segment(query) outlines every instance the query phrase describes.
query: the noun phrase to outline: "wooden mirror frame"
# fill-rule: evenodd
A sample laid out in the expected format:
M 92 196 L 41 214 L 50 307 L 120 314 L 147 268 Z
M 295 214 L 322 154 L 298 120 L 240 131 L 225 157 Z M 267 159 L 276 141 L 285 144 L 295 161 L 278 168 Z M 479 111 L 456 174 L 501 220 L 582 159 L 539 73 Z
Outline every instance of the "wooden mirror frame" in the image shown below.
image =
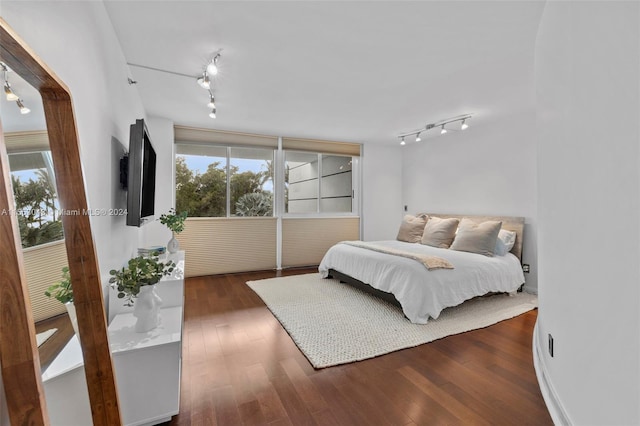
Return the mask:
M 0 318 L 0 362 L 9 418 L 13 425 L 49 425 L 41 376 L 39 356 L 35 338 L 35 330 L 24 273 L 21 242 L 19 237 L 17 219 L 14 214 L 0 214 L 0 305 L 2 314 Z M 117 392 L 107 334 L 107 323 L 95 249 L 88 215 L 62 215 L 63 228 L 76 309 L 93 424 L 109 426 L 121 424 Z M 0 59 L 41 93 L 56 178 L 59 202 L 63 212 L 67 210 L 88 211 L 79 148 L 79 144 L 70 92 L 64 84 L 31 50 L 0 17 Z M 6 147 L 0 125 L 0 211 L 10 212 L 15 210 Z

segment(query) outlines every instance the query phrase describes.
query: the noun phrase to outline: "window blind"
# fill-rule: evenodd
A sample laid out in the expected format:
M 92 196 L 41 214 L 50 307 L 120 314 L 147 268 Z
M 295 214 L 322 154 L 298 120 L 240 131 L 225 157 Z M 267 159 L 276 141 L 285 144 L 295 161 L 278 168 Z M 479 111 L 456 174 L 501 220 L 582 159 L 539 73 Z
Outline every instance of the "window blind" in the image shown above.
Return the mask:
M 340 241 L 359 239 L 359 217 L 346 217 L 324 218 L 316 217 L 312 218 L 286 218 L 282 220 L 282 267 L 289 267 L 318 265 L 329 248 Z
M 16 153 L 33 152 L 46 150 L 50 149 L 47 131 L 42 131 L 14 132 L 4 134 L 5 143 L 9 154 Z
M 188 218 L 185 223 L 185 230 L 177 236 L 181 247 L 187 253 L 185 269 L 187 276 L 197 276 L 248 271 L 276 269 L 276 218 L 250 217 L 242 218 Z
M 56 299 L 46 297 L 43 292 L 51 285 L 61 279 L 62 274 L 61 269 L 68 264 L 64 240 L 29 248 L 23 250 L 24 266 L 25 275 L 28 287 L 34 321 L 40 321 L 54 316 L 66 312 L 65 306 Z
M 191 144 L 229 145 L 240 145 L 258 147 L 267 147 L 276 149 L 278 145 L 278 139 L 277 137 L 245 133 L 233 132 L 218 130 L 204 129 L 181 126 L 174 126 L 174 139 L 176 144 L 186 143 Z
M 311 139 L 291 138 L 282 137 L 282 148 L 286 150 L 303 151 L 308 151 L 320 153 L 331 154 L 354 156 L 360 156 L 361 144 L 343 142 L 329 141 Z

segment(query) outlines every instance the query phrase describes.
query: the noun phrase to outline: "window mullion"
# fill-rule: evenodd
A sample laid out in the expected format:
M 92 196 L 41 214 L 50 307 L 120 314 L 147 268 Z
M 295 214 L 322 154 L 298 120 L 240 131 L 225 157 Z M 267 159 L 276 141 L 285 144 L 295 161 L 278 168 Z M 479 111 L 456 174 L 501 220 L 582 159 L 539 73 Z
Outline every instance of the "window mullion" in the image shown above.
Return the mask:
M 318 165 L 318 181 L 317 202 L 316 213 L 320 213 L 321 211 L 320 206 L 320 202 L 322 195 L 322 187 L 321 183 L 322 177 L 322 154 L 318 154 L 317 156 L 318 160 L 317 159 Z
M 227 145 L 226 152 L 226 209 L 226 217 L 231 217 L 231 207 L 230 209 L 231 203 L 231 191 L 230 187 L 231 183 L 230 167 L 230 163 L 231 147 Z

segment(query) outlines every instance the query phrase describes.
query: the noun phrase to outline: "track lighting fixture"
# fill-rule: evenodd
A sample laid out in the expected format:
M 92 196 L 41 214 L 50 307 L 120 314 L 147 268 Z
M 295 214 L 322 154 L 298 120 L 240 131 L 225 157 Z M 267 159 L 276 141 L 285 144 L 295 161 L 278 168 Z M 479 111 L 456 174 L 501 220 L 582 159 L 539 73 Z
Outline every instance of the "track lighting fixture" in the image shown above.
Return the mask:
M 4 93 L 5 91 L 7 101 L 17 101 L 19 98 L 13 91 L 8 81 L 5 81 L 4 86 Z
M 141 68 L 154 71 L 166 73 L 191 79 L 195 79 L 199 86 L 208 91 L 209 96 L 209 100 L 206 104 L 210 111 L 209 116 L 212 118 L 216 118 L 217 107 L 214 99 L 213 92 L 214 80 L 212 77 L 217 75 L 219 71 L 218 63 L 221 57 L 221 53 L 222 49 L 219 49 L 214 52 L 210 61 L 205 65 L 203 67 L 201 74 L 195 76 L 192 74 L 187 74 L 179 72 L 157 68 L 145 65 L 130 63 L 126 63 L 130 66 Z M 135 84 L 135 81 L 129 80 L 129 84 Z
M 27 114 L 31 112 L 31 110 L 25 106 L 23 102 L 17 94 L 12 89 L 8 79 L 9 67 L 4 63 L 0 61 L 0 69 L 4 74 L 4 92 L 6 96 L 7 101 L 15 101 L 20 110 L 21 114 Z
M 217 63 L 221 56 L 218 50 L 217 52 L 206 66 L 203 72 L 202 76 L 197 79 L 198 84 L 202 87 L 208 90 L 209 96 L 209 101 L 206 106 L 211 109 L 209 116 L 215 120 L 217 109 L 213 93 L 211 89 L 212 87 L 212 82 L 209 76 L 214 76 L 218 74 L 218 68 Z
M 415 141 L 418 142 L 422 141 L 421 134 L 427 132 L 434 128 L 440 127 L 440 134 L 443 135 L 449 131 L 445 127 L 445 125 L 455 122 L 461 122 L 460 130 L 466 130 L 469 126 L 467 122 L 472 116 L 472 114 L 465 114 L 458 116 L 454 117 L 427 124 L 423 127 L 419 129 L 403 133 L 397 136 L 401 139 L 400 145 L 406 145 L 405 137 L 415 135 Z
M 19 99 L 15 101 L 20 110 L 21 115 L 22 114 L 26 114 L 30 113 L 31 110 L 24 105 L 21 99 Z
M 209 75 L 213 75 L 214 76 L 218 74 L 217 62 L 219 57 L 220 57 L 220 53 L 217 53 L 212 59 L 208 65 L 207 66 L 206 70 Z
M 197 83 L 203 88 L 208 89 L 210 88 L 210 81 L 208 73 L 205 71 L 202 76 L 197 79 Z
M 215 101 L 213 94 L 210 91 L 210 99 L 207 105 L 207 107 L 212 108 L 212 109 L 216 108 Z

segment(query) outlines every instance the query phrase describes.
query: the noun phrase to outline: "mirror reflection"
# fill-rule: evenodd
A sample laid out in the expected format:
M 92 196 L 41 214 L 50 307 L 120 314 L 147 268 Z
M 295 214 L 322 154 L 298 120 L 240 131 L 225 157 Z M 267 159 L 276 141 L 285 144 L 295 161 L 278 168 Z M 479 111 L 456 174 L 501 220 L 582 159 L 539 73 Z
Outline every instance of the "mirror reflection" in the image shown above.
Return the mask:
M 4 90 L 0 104 L 0 115 L 9 161 L 12 188 L 15 202 L 15 210 L 9 213 L 16 216 L 23 252 L 25 276 L 28 286 L 42 371 L 46 370 L 74 337 L 75 333 L 69 313 L 75 318 L 68 274 L 65 270 L 67 265 L 67 259 L 53 164 L 46 128 L 46 124 L 40 94 L 5 64 L 0 61 L 0 69 Z

